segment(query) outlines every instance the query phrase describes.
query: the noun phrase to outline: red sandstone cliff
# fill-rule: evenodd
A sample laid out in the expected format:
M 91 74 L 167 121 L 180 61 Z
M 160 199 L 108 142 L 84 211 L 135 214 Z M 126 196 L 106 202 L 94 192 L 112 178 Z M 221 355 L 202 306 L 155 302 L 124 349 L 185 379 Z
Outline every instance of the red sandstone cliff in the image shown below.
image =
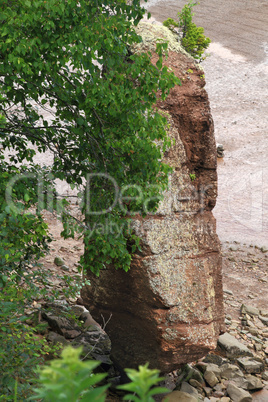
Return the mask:
M 191 58 L 179 50 L 175 40 L 171 41 L 171 34 L 163 27 L 141 24 L 140 33 L 144 38 L 143 50 L 154 44 L 157 37 L 168 37 L 170 41 L 168 59 L 164 62 L 182 80 L 182 85 L 174 88 L 165 102 L 159 102 L 158 107 L 167 115 L 170 126 L 169 135 L 175 140 L 174 145 L 164 154 L 164 160 L 175 168 L 170 180 L 170 185 L 156 215 L 133 219 L 133 228 L 142 240 L 142 252 L 134 255 L 130 271 L 126 273 L 120 270 L 109 269 L 102 271 L 99 279 L 88 273 L 91 287 L 85 287 L 82 291 L 83 300 L 96 320 L 101 320 L 101 314 L 106 318 L 113 314 L 106 328 L 112 342 L 112 353 L 118 363 L 124 367 L 135 367 L 149 361 L 150 367 L 159 369 L 163 372 L 169 372 L 179 367 L 183 363 L 195 360 L 215 348 L 218 336 L 224 324 L 220 246 L 216 233 L 215 220 L 211 211 L 216 202 L 217 190 L 216 151 L 212 119 L 203 73 Z M 191 181 L 190 174 L 195 174 L 195 179 Z

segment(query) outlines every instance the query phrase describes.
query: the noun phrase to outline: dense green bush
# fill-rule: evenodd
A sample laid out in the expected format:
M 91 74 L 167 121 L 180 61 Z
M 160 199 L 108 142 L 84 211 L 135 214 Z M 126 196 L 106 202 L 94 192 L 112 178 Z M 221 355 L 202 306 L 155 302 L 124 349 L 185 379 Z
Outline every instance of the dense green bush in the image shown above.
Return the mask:
M 197 27 L 195 23 L 193 23 L 192 19 L 194 15 L 192 9 L 197 3 L 191 1 L 183 7 L 181 12 L 178 12 L 178 22 L 177 22 L 170 18 L 163 22 L 163 25 L 169 28 L 171 31 L 175 32 L 179 31 L 179 39 L 183 47 L 191 56 L 200 61 L 204 60 L 203 53 L 208 47 L 211 41 L 209 38 L 204 35 L 204 28 L 200 27 Z

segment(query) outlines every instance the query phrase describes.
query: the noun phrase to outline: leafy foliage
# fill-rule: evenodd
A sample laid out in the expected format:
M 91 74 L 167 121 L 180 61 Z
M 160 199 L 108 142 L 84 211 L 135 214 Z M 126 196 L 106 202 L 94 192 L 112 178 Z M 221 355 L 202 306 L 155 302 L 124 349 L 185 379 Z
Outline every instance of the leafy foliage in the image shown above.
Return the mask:
M 177 29 L 179 26 L 178 22 L 177 22 L 173 19 L 171 18 L 166 19 L 168 20 L 163 21 L 163 25 L 171 30 L 172 32 L 177 33 L 176 27 Z
M 25 323 L 26 317 L 24 314 L 25 304 L 29 303 L 34 294 L 33 290 L 18 288 L 12 281 L 12 277 L 6 281 L 5 287 L 0 287 L 0 359 L 1 363 L 0 368 L 0 387 L 1 391 L 0 400 L 7 401 L 13 401 L 15 389 L 17 394 L 21 400 L 26 400 L 32 393 L 32 381 L 36 377 L 35 368 L 37 364 L 41 365 L 48 356 L 56 356 L 58 348 L 49 346 L 44 338 L 38 336 L 40 329 L 38 325 L 31 327 Z
M 200 61 L 204 60 L 203 53 L 208 47 L 211 41 L 209 38 L 204 35 L 204 28 L 200 27 L 197 27 L 195 23 L 193 23 L 192 19 L 194 15 L 192 11 L 193 7 L 199 3 L 191 1 L 183 7 L 181 12 L 178 12 L 178 16 L 179 20 L 178 23 L 170 18 L 163 22 L 163 25 L 167 26 L 171 30 L 176 32 L 175 27 L 179 27 L 180 36 L 180 40 L 181 44 L 186 51 L 196 59 Z
M 48 251 L 48 245 L 52 238 L 48 235 L 47 226 L 39 212 L 36 214 L 30 209 L 37 199 L 35 185 L 36 166 L 29 167 L 23 166 L 19 168 L 4 161 L 0 155 L 1 162 L 0 169 L 0 224 L 1 228 L 0 235 L 0 285 L 5 283 L 8 273 L 15 271 L 17 275 L 17 280 L 19 281 L 24 271 L 28 268 L 31 263 L 35 262 Z M 16 186 L 9 185 L 19 176 L 23 176 L 23 172 L 28 172 L 24 179 L 16 182 Z
M 160 89 L 162 98 L 166 97 L 171 87 L 180 82 L 161 63 L 166 44 L 158 45 L 159 60 L 156 66 L 152 65 L 149 54 L 131 54 L 131 45 L 141 41 L 134 28 L 145 13 L 138 0 L 128 4 L 124 0 L 85 1 L 67 0 L 63 2 L 56 0 L 18 0 L 14 2 L 0 0 L 0 20 L 2 24 L 0 42 L 0 65 L 1 121 L 0 138 L 4 149 L 13 148 L 18 162 L 31 161 L 35 153 L 50 150 L 55 157 L 51 170 L 55 178 L 64 179 L 73 186 L 81 186 L 90 197 L 85 196 L 81 207 L 85 215 L 85 221 L 73 224 L 65 215 L 64 224 L 64 237 L 73 236 L 75 227 L 85 236 L 86 256 L 81 262 L 97 274 L 106 262 L 113 261 L 117 267 L 128 270 L 131 259 L 129 244 L 137 245 L 136 239 L 126 230 L 122 229 L 122 217 L 138 211 L 144 213 L 144 205 L 149 205 L 151 213 L 156 210 L 161 190 L 166 186 L 170 168 L 160 161 L 162 153 L 169 143 L 165 130 L 166 119 L 153 108 Z M 136 194 L 134 188 L 129 187 L 122 202 L 115 197 L 115 192 L 132 183 L 139 186 L 141 197 Z M 113 227 L 119 228 L 115 234 L 111 229 L 105 230 L 107 219 Z
M 127 400 L 137 402 L 154 402 L 153 396 L 157 394 L 165 393 L 169 392 L 167 388 L 155 386 L 164 378 L 159 378 L 159 370 L 150 370 L 147 364 L 143 366 L 139 366 L 139 370 L 130 369 L 126 369 L 127 374 L 131 381 L 130 383 L 119 386 L 118 388 L 124 390 L 132 392 L 132 394 L 128 394 L 124 396 L 123 400 Z
M 31 400 L 41 400 L 49 402 L 53 400 L 70 402 L 83 401 L 92 402 L 94 401 L 105 402 L 105 391 L 108 386 L 103 386 L 95 388 L 93 387 L 107 375 L 103 374 L 92 374 L 93 370 L 98 367 L 100 363 L 95 361 L 81 361 L 79 358 L 83 348 L 77 348 L 67 347 L 62 352 L 60 359 L 52 360 L 48 365 L 41 368 L 39 372 L 40 376 L 39 381 L 41 385 L 40 388 L 35 389 L 36 396 L 31 398 Z
M 39 379 L 40 387 L 35 389 L 36 396 L 31 398 L 31 400 L 37 400 L 41 399 L 48 402 L 52 400 L 71 402 L 83 401 L 92 402 L 105 402 L 105 392 L 108 386 L 97 386 L 97 383 L 105 378 L 105 374 L 94 374 L 93 370 L 97 368 L 100 363 L 92 361 L 83 361 L 79 360 L 82 350 L 81 348 L 75 349 L 71 347 L 67 347 L 63 351 L 60 359 L 51 361 L 49 365 L 41 368 L 39 371 Z M 131 381 L 130 383 L 118 387 L 119 389 L 132 392 L 124 397 L 123 400 L 139 401 L 146 402 L 154 402 L 152 396 L 161 393 L 166 393 L 170 391 L 162 387 L 155 387 L 161 379 L 158 370 L 152 370 L 148 369 L 148 365 L 140 366 L 138 371 L 131 369 L 127 369 L 127 373 Z

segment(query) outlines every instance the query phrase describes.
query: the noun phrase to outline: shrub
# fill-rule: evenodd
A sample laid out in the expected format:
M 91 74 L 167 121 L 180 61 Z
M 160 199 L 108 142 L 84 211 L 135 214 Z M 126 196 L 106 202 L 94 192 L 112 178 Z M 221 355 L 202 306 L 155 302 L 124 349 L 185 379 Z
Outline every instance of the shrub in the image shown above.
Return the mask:
M 7 280 L 4 286 L 0 286 L 0 382 L 0 388 L 1 390 L 0 401 L 14 401 L 13 396 L 16 388 L 16 393 L 20 401 L 25 400 L 32 394 L 32 382 L 36 376 L 35 369 L 38 364 L 42 364 L 47 357 L 54 357 L 58 349 L 57 347 L 51 347 L 46 340 L 38 335 L 38 324 L 34 327 L 29 326 L 24 322 L 27 318 L 24 314 L 25 304 L 30 301 L 33 294 L 33 290 L 18 288 L 12 281 L 12 277 Z
M 62 351 L 61 358 L 50 362 L 49 365 L 42 367 L 39 371 L 39 379 L 40 387 L 35 389 L 36 395 L 30 400 L 39 400 L 41 397 L 44 402 L 57 401 L 76 402 L 80 401 L 89 402 L 105 402 L 105 395 L 108 385 L 98 386 L 96 384 L 105 378 L 106 374 L 94 374 L 93 370 L 97 368 L 100 363 L 95 361 L 81 361 L 79 358 L 82 352 L 82 348 L 75 349 L 69 346 Z M 150 370 L 146 364 L 145 366 L 139 366 L 139 370 L 129 369 L 126 370 L 131 382 L 118 387 L 119 389 L 132 392 L 124 396 L 123 400 L 139 402 L 154 402 L 153 395 L 164 393 L 169 393 L 168 389 L 161 387 L 155 387 L 161 379 L 158 370 Z
M 191 56 L 200 61 L 204 60 L 203 53 L 208 47 L 211 41 L 209 38 L 204 35 L 204 28 L 195 26 L 197 25 L 192 22 L 193 15 L 192 8 L 199 3 L 194 3 L 191 1 L 183 7 L 181 12 L 178 12 L 179 23 L 176 23 L 173 19 L 169 18 L 163 22 L 163 25 L 167 27 L 172 31 L 175 31 L 174 27 L 179 27 L 179 32 L 180 42 L 183 47 Z
M 171 30 L 172 32 L 177 33 L 176 27 L 177 28 L 179 27 L 179 25 L 174 19 L 170 18 L 169 18 L 163 22 L 163 25 Z

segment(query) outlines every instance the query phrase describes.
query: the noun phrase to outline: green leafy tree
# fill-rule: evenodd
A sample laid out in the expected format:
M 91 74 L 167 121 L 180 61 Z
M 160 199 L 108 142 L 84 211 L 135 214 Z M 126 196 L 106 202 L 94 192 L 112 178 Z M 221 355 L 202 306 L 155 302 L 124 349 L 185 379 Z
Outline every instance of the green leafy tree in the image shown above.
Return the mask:
M 170 168 L 159 160 L 169 142 L 166 135 L 166 119 L 154 108 L 160 89 L 162 98 L 166 97 L 171 87 L 180 82 L 161 65 L 167 44 L 157 44 L 159 59 L 156 66 L 152 64 L 148 54 L 132 54 L 131 47 L 141 41 L 134 28 L 145 13 L 137 0 L 129 4 L 122 0 L 87 1 L 65 0 L 18 0 L 14 1 L 0 0 L 1 35 L 0 40 L 0 71 L 1 115 L 0 139 L 4 149 L 12 149 L 14 154 L 11 160 L 21 163 L 26 160 L 31 162 L 35 153 L 49 151 L 55 156 L 51 170 L 53 177 L 66 180 L 70 185 L 82 187 L 83 199 L 81 206 L 86 220 L 82 222 L 74 221 L 67 212 L 63 215 L 65 237 L 73 236 L 76 228 L 84 237 L 86 252 L 81 263 L 97 274 L 108 263 L 115 263 L 117 268 L 129 269 L 132 253 L 138 245 L 138 241 L 129 229 L 128 219 L 131 214 L 152 212 L 156 210 L 161 192 L 166 185 Z

